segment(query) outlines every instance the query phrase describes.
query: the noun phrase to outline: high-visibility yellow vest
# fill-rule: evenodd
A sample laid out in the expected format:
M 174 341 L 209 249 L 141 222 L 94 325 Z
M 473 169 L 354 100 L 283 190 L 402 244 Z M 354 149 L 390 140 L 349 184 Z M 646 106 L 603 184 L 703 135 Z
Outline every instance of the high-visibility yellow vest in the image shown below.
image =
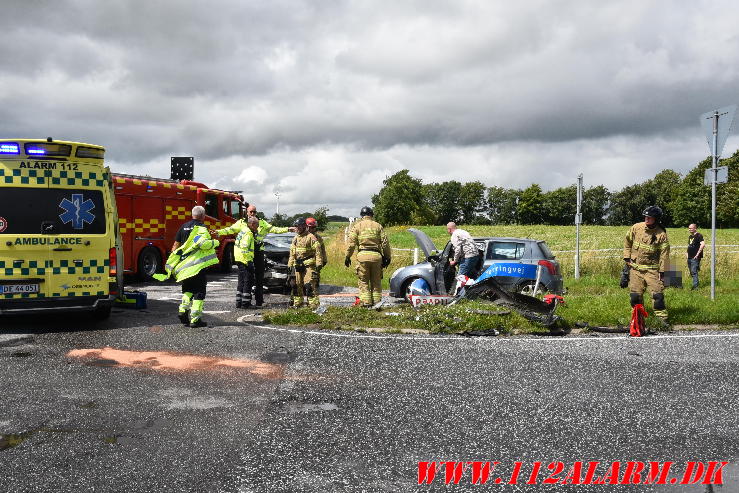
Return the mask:
M 254 234 L 248 227 L 247 220 L 241 219 L 230 226 L 216 231 L 217 234 L 222 235 L 236 234 L 234 256 L 234 261 L 246 264 L 254 260 L 255 242 Z
M 163 281 L 173 275 L 176 281 L 180 282 L 196 275 L 203 269 L 220 262 L 215 251 L 220 242 L 211 238 L 207 229 L 203 226 L 195 226 L 188 237 L 187 241 L 180 247 L 169 255 L 165 267 L 166 274 L 155 274 L 153 277 L 158 280 Z

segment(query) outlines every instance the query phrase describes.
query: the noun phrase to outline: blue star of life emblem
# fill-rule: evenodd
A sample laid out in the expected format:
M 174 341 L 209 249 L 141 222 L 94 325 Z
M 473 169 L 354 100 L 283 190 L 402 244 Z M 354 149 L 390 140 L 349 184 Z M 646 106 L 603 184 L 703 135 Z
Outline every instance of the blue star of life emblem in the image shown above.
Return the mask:
M 64 224 L 71 222 L 74 229 L 83 229 L 85 221 L 90 224 L 95 220 L 95 215 L 90 212 L 95 206 L 91 199 L 84 200 L 83 194 L 72 194 L 71 201 L 65 197 L 58 206 L 66 211 L 59 216 Z

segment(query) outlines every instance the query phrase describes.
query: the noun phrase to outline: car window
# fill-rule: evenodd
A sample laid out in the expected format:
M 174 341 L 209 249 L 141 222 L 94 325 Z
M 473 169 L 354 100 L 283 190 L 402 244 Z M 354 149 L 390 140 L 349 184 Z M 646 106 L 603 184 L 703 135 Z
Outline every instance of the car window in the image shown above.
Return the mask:
M 486 255 L 486 259 L 499 260 L 518 260 L 524 257 L 525 245 L 526 244 L 517 242 L 505 242 L 493 241 L 488 244 Z

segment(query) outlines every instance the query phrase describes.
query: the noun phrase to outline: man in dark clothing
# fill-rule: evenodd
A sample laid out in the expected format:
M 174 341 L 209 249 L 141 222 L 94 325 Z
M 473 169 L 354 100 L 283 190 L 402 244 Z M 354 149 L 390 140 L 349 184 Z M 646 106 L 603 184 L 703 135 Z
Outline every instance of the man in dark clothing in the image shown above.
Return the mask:
M 285 233 L 289 231 L 295 231 L 295 227 L 279 227 L 273 226 L 265 220 L 257 218 L 257 212 L 256 207 L 252 204 L 247 207 L 247 218 L 252 217 L 259 219 L 259 224 L 256 232 L 253 233 L 255 241 L 254 254 L 255 282 L 254 290 L 256 307 L 262 307 L 264 300 L 263 289 L 265 265 L 264 246 L 264 239 L 268 233 Z
M 691 276 L 692 276 L 692 289 L 696 289 L 698 286 L 698 273 L 700 269 L 700 263 L 703 256 L 703 250 L 705 246 L 705 243 L 703 235 L 697 231 L 697 224 L 690 224 L 688 228 L 690 235 L 689 235 L 687 251 L 687 261 Z

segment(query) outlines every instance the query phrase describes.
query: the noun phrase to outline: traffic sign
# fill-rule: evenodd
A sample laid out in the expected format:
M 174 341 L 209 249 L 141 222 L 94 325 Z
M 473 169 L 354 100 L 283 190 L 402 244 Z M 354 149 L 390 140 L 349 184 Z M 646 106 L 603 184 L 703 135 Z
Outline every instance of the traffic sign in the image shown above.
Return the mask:
M 716 168 L 716 183 L 720 184 L 728 182 L 728 166 L 722 166 Z M 711 185 L 713 181 L 713 168 L 705 169 L 704 176 L 704 185 Z
M 738 105 L 731 105 L 712 111 L 706 112 L 700 116 L 701 125 L 705 131 L 709 148 L 714 156 L 720 156 L 724 145 L 731 130 L 735 113 Z M 718 114 L 718 121 L 716 149 L 713 149 L 714 135 L 714 122 L 716 114 Z

